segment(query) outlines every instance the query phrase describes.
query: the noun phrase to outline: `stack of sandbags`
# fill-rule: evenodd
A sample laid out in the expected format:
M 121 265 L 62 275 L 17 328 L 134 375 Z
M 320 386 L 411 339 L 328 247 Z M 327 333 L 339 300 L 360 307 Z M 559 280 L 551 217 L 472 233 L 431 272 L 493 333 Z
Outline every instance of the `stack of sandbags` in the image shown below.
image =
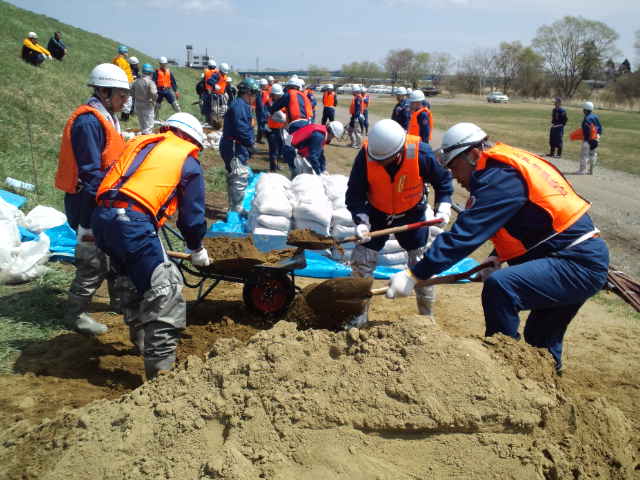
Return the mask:
M 333 210 L 330 230 L 331 236 L 338 240 L 355 235 L 355 226 L 350 213 L 345 204 L 345 196 L 347 188 L 348 176 L 336 174 L 337 175 L 330 175 L 322 176 L 325 192 L 332 204 Z M 355 244 L 353 243 L 341 244 L 341 248 L 332 248 L 330 257 L 337 261 L 348 262 Z
M 392 234 L 378 254 L 377 265 L 400 269 L 403 269 L 407 267 L 408 259 L 407 253 L 400 245 Z
M 326 194 L 321 176 L 310 174 L 301 174 L 296 176 L 292 182 L 292 189 L 295 199 L 293 211 L 293 216 L 294 228 L 299 229 L 309 229 L 321 235 L 329 236 L 333 210 L 333 206 Z
M 252 234 L 259 235 L 287 235 L 290 228 L 293 209 L 293 195 L 291 191 L 291 181 L 282 175 L 275 173 L 266 173 L 261 175 L 256 185 L 256 193 L 248 216 L 247 227 Z

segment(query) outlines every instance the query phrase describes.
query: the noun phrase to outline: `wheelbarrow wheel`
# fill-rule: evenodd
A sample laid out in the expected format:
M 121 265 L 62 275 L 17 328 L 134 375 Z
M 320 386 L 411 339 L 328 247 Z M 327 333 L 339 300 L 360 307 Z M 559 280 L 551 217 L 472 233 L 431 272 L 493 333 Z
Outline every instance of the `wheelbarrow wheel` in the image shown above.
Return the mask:
M 286 312 L 295 295 L 295 288 L 293 283 L 289 276 L 285 274 L 277 275 L 259 276 L 249 280 L 244 284 L 243 293 L 243 299 L 245 304 L 249 310 L 262 316 L 269 318 L 277 318 Z

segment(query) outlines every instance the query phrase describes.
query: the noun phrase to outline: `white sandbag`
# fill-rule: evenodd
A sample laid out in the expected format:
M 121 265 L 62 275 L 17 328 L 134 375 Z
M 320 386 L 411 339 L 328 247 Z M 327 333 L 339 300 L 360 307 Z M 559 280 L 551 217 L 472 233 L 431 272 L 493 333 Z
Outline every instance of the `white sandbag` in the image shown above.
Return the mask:
M 326 194 L 329 199 L 333 202 L 338 199 L 344 199 L 348 184 L 348 177 L 344 175 L 335 174 L 333 175 L 323 176 L 322 178 L 325 189 Z
M 279 231 L 287 233 L 289 230 L 291 225 L 291 221 L 289 217 L 261 214 L 256 217 L 256 228 L 260 227 Z
M 266 188 L 268 189 L 279 188 L 287 190 L 291 190 L 291 181 L 283 175 L 276 173 L 263 173 L 256 184 L 256 194 Z
M 325 196 L 324 199 L 320 198 L 316 201 L 306 202 L 307 201 L 297 203 L 293 210 L 293 216 L 296 221 L 306 221 L 318 223 L 328 230 L 331 224 L 331 220 L 333 211 Z
M 13 221 L 19 226 L 25 226 L 25 216 L 23 212 L 17 207 L 0 198 L 0 219 L 4 219 Z
M 292 190 L 297 200 L 299 201 L 306 198 L 313 199 L 324 197 L 326 199 L 326 195 L 321 177 L 321 176 L 309 174 L 299 174 L 292 180 Z
M 334 208 L 332 216 L 332 225 L 355 226 L 352 216 L 350 212 L 347 208 L 340 208 L 336 209 Z
M 408 256 L 405 250 L 400 252 L 392 253 L 385 253 L 379 252 L 378 257 L 378 264 L 388 266 L 386 265 L 391 265 L 407 263 L 408 259 Z
M 395 253 L 400 252 L 405 250 L 400 246 L 400 245 L 398 241 L 392 236 L 390 236 L 389 241 L 388 239 L 384 246 L 381 250 L 381 253 L 385 254 L 390 253 Z
M 347 237 L 354 236 L 356 235 L 356 230 L 355 226 L 333 225 L 331 228 L 331 234 L 336 240 L 341 240 Z
M 293 212 L 292 205 L 288 197 L 283 192 L 278 190 L 271 192 L 265 190 L 256 195 L 252 203 L 252 210 L 254 209 L 261 214 L 279 216 L 290 218 Z
M 40 205 L 38 205 L 27 214 L 25 218 L 25 227 L 29 230 L 35 233 L 39 233 L 47 229 L 55 227 L 64 224 L 67 220 L 66 215 L 54 208 Z
M 279 236 L 286 237 L 288 233 L 277 230 L 276 230 L 260 227 L 256 227 L 254 231 L 253 232 L 254 235 L 258 235 Z
M 44 274 L 49 269 L 43 264 L 48 261 L 49 257 L 50 239 L 46 234 L 40 233 L 38 240 L 21 243 L 18 247 L 13 248 L 10 254 L 9 262 L 0 266 L 0 283 L 15 284 L 27 282 Z

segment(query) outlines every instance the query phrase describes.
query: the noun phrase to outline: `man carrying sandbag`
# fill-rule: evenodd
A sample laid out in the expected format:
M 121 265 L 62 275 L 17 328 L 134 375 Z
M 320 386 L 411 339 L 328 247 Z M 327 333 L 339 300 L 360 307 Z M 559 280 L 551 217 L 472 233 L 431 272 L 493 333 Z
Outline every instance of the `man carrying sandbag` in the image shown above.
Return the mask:
M 356 157 L 350 174 L 346 196 L 346 204 L 356 225 L 356 233 L 361 243 L 355 247 L 351 257 L 353 277 L 371 277 L 377 265 L 378 254 L 388 239 L 388 235 L 370 239 L 369 231 L 424 221 L 427 208 L 427 183 L 431 184 L 435 191 L 436 217 L 443 219 L 442 228 L 449 222 L 453 189 L 451 173 L 437 162 L 435 155 L 429 145 L 420 141 L 419 137 L 407 134 L 399 123 L 387 118 L 376 123 L 371 130 L 369 137 Z M 407 251 L 409 267 L 415 265 L 421 260 L 429 238 L 429 228 L 423 227 L 396 234 L 396 238 L 402 248 Z M 421 315 L 431 315 L 435 292 L 432 286 L 415 288 L 418 310 Z M 353 319 L 350 325 L 360 327 L 368 321 L 366 308 L 364 313 Z

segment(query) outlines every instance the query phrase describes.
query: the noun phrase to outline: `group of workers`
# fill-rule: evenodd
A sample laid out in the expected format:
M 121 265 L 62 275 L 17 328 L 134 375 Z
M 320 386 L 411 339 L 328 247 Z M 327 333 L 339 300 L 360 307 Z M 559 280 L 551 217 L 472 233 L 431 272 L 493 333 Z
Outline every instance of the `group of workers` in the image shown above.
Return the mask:
M 35 66 L 39 66 L 47 59 L 54 59 L 62 61 L 64 56 L 68 54 L 68 49 L 62 39 L 62 34 L 58 30 L 50 39 L 46 48 L 38 42 L 38 36 L 36 32 L 29 32 L 23 42 L 21 53 L 21 58 L 25 61 Z
M 606 284 L 609 252 L 587 212 L 590 206 L 553 165 L 535 154 L 500 143 L 492 144 L 483 129 L 471 123 L 458 123 L 445 132 L 441 148 L 435 151 L 430 145 L 434 119 L 421 91 L 407 96 L 400 91 L 391 119 L 377 121 L 360 146 L 349 175 L 346 204 L 353 217 L 359 241 L 350 258 L 354 277 L 371 277 L 387 237 L 370 237 L 371 231 L 437 218 L 440 225 L 409 230 L 395 236 L 407 253 L 409 268 L 390 277 L 387 298 L 416 294 L 419 314 L 433 315 L 434 289 L 425 281 L 454 265 L 490 239 L 495 249 L 486 261 L 493 265 L 479 273 L 484 282 L 482 297 L 487 336 L 500 332 L 518 339 L 519 311 L 531 310 L 523 333 L 527 343 L 549 349 L 560 371 L 563 337 L 571 320 L 585 301 Z M 194 266 L 207 266 L 211 260 L 201 242 L 206 232 L 204 176 L 198 157 L 204 142 L 203 126 L 193 115 L 181 112 L 173 95 L 164 96 L 176 110 L 157 134 L 147 131 L 124 144 L 117 115 L 135 95 L 137 111 L 149 112 L 159 103 L 144 101 L 147 89 L 160 93 L 158 83 L 177 93 L 175 80 L 163 61 L 159 71 L 146 64 L 136 80 L 116 60 L 96 66 L 88 77 L 93 96 L 73 112 L 64 128 L 55 183 L 65 194 L 65 210 L 70 226 L 77 231 L 76 274 L 70 289 L 65 316 L 69 326 L 86 335 L 100 335 L 108 329 L 86 313 L 94 292 L 107 279 L 113 309 L 122 312 L 133 342 L 143 356 L 147 379 L 173 368 L 180 331 L 187 324 L 180 272 L 168 258 L 159 238 L 159 229 L 174 212 Z M 269 78 L 259 83 L 249 77 L 241 81 L 225 115 L 219 150 L 228 173 L 229 210 L 240 211 L 248 179 L 248 165 L 256 140 L 252 122 L 253 115 L 269 144 L 271 168 L 277 171 L 279 158 L 285 158 L 293 173 L 326 174 L 324 146 L 343 134 L 344 126 L 334 119 L 337 100 L 332 86 L 323 92 L 323 123 L 315 125 L 313 104 L 302 80 L 294 76 L 282 85 Z M 451 216 L 454 177 L 471 196 L 449 231 L 443 231 Z M 366 133 L 364 92 L 353 92 L 351 123 Z M 204 73 L 211 92 L 223 92 L 224 63 L 217 77 Z M 350 321 L 351 327 L 367 324 L 366 312 Z M 434 189 L 434 210 L 428 205 L 429 184 Z

